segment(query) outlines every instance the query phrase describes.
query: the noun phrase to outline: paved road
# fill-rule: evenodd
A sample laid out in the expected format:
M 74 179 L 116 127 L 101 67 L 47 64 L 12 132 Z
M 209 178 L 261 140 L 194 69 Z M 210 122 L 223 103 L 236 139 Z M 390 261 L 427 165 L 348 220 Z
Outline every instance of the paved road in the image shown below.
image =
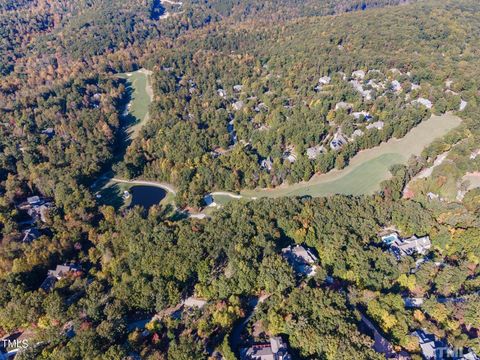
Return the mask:
M 124 183 L 136 185 L 143 185 L 159 187 L 175 195 L 176 195 L 176 191 L 172 185 L 166 183 L 160 182 L 151 181 L 139 180 L 128 180 L 116 178 L 112 178 L 111 181 L 119 183 Z

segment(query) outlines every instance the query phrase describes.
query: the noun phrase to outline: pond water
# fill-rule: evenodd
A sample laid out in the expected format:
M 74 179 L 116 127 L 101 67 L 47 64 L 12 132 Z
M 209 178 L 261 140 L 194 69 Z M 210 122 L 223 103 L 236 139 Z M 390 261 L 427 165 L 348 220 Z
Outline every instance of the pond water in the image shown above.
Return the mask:
M 165 190 L 159 187 L 150 186 L 144 185 L 139 185 L 131 187 L 130 191 L 132 198 L 131 202 L 130 207 L 141 206 L 148 210 L 148 209 L 154 205 L 159 204 L 161 200 L 165 198 L 166 194 Z

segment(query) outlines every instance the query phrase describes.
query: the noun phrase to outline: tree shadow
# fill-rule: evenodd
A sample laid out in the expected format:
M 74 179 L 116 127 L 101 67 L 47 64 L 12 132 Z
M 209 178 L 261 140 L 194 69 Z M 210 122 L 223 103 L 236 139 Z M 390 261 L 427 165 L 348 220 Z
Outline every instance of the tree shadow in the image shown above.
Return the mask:
M 101 198 L 98 199 L 98 203 L 101 205 L 110 206 L 114 207 L 117 210 L 121 208 L 124 204 L 123 193 L 121 189 L 118 184 L 113 184 L 102 189 L 101 194 Z M 107 181 L 108 183 L 108 178 Z

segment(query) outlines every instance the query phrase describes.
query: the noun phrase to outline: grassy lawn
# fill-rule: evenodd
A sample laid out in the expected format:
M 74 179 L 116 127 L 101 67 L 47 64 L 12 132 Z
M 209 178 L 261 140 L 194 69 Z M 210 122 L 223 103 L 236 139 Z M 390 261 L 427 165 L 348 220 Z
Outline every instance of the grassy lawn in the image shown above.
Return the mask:
M 340 171 L 332 171 L 326 174 L 316 175 L 309 181 L 291 185 L 281 186 L 275 189 L 260 189 L 252 191 L 243 191 L 242 195 L 249 197 L 269 197 L 292 196 L 322 196 L 332 194 L 369 194 L 379 189 L 380 183 L 390 177 L 389 168 L 395 164 L 404 163 L 413 155 L 419 155 L 425 147 L 429 145 L 432 141 L 445 135 L 461 123 L 461 118 L 451 114 L 445 114 L 441 116 L 433 116 L 413 129 L 404 137 L 400 139 L 392 139 L 374 148 L 362 151 L 352 158 L 349 165 Z
M 217 203 L 219 205 L 224 205 L 232 201 L 236 201 L 238 200 L 229 196 L 223 195 L 215 195 L 213 196 L 215 203 Z
M 142 127 L 148 120 L 149 116 L 148 112 L 150 103 L 152 102 L 153 94 L 149 78 L 150 74 L 148 70 L 142 69 L 137 71 L 118 75 L 118 76 L 127 80 L 128 87 L 127 90 L 131 91 L 131 104 L 129 109 L 129 113 L 135 120 L 130 127 L 128 131 L 132 139 L 138 136 L 139 132 Z

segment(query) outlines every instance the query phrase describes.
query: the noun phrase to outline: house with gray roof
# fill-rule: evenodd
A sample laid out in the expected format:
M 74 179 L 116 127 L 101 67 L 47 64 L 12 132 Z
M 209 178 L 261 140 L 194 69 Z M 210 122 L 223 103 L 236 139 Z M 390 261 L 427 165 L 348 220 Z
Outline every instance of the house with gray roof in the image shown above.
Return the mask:
M 433 106 L 432 102 L 430 100 L 423 98 L 419 98 L 416 100 L 412 101 L 412 104 L 420 104 L 424 106 L 429 109 L 431 109 Z
M 309 159 L 312 160 L 316 159 L 317 157 L 325 151 L 324 147 L 321 145 L 316 145 L 318 146 L 311 147 L 306 149 L 306 154 Z
M 311 276 L 315 275 L 316 271 L 316 267 L 315 263 L 319 260 L 309 249 L 299 245 L 293 246 L 295 247 L 289 246 L 283 249 L 282 250 L 282 255 L 288 262 L 292 266 L 296 273 L 307 276 Z
M 35 205 L 40 205 L 42 202 L 41 198 L 38 196 L 32 196 L 27 198 L 27 203 L 32 206 Z
M 347 142 L 345 138 L 340 134 L 336 133 L 332 141 L 330 143 L 330 148 L 333 150 L 337 151 L 341 149 Z
M 266 169 L 267 171 L 271 171 L 273 166 L 273 163 L 271 157 L 269 157 L 267 158 L 262 160 L 260 164 L 260 165 L 262 169 Z
M 288 352 L 288 349 L 286 344 L 281 337 L 271 337 L 269 343 L 256 344 L 246 349 L 242 349 L 240 358 L 243 360 L 291 360 L 291 356 Z
M 40 288 L 47 292 L 49 292 L 54 286 L 57 281 L 63 279 L 68 275 L 74 272 L 79 271 L 78 267 L 74 265 L 68 265 L 57 265 L 56 270 L 49 270 L 46 278 L 41 285 Z
M 416 253 L 421 255 L 425 255 L 431 247 L 431 241 L 429 236 L 417 237 L 415 235 L 407 239 L 399 239 L 393 242 L 390 246 L 391 251 L 395 254 L 398 258 L 406 256 L 411 256 Z
M 384 126 L 384 122 L 382 121 L 376 121 L 366 126 L 367 129 L 373 129 L 382 130 Z

